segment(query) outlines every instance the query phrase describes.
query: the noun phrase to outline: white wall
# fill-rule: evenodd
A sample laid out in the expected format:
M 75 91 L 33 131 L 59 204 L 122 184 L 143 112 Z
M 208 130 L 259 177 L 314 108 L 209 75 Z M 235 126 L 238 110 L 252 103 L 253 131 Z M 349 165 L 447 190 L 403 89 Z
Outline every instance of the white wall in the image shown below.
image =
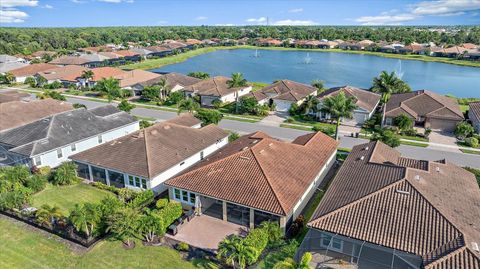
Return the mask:
M 149 187 L 155 191 L 156 193 L 160 193 L 166 190 L 167 188 L 163 183 L 167 180 L 171 178 L 181 172 L 200 161 L 200 151 L 192 156 L 184 160 L 182 165 L 180 165 L 182 162 L 174 166 L 152 179 L 149 183 Z M 228 136 L 217 143 L 209 146 L 203 150 L 204 157 L 206 157 L 227 144 L 228 144 Z
M 91 137 L 80 141 L 75 142 L 76 147 L 76 151 L 72 152 L 71 147 L 72 143 L 65 145 L 61 148 L 63 155 L 62 159 L 57 157 L 57 149 L 44 153 L 40 155 L 41 161 L 42 164 L 38 166 L 40 167 L 47 166 L 54 167 L 58 166 L 63 162 L 67 161 L 69 156 L 91 148 L 99 145 L 98 140 L 98 136 Z M 104 143 L 139 130 L 139 124 L 140 123 L 136 122 L 107 132 L 102 134 L 102 143 Z M 34 160 L 36 156 L 35 156 L 30 159 Z

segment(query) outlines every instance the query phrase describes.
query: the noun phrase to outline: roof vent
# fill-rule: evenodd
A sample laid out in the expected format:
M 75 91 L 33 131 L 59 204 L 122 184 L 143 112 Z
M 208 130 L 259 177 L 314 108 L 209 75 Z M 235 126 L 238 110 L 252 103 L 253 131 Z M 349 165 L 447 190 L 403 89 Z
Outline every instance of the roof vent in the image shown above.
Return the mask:
M 369 147 L 367 146 L 363 149 L 367 151 L 368 149 L 369 151 Z
M 271 147 L 273 144 L 274 143 L 269 143 L 269 147 Z
M 157 135 L 158 134 L 158 130 L 155 129 L 150 132 L 152 135 Z
M 49 122 L 51 120 L 48 118 L 46 118 L 41 121 L 45 122 Z
M 362 156 L 361 155 L 360 160 L 364 160 L 365 158 L 366 157 Z
M 436 172 L 440 172 L 440 167 L 437 166 L 436 168 Z
M 247 146 L 243 148 L 242 147 L 242 151 L 244 151 L 248 149 L 250 147 Z
M 240 156 L 240 158 L 246 160 L 250 160 L 250 158 L 245 156 Z
M 410 195 L 410 192 L 402 190 L 397 189 L 396 192 L 400 194 L 409 195 Z
M 480 252 L 480 248 L 478 244 L 479 243 L 473 242 L 472 243 L 472 249 L 477 252 Z
M 265 150 L 263 148 L 262 151 L 261 149 L 259 153 L 262 154 Z
M 415 175 L 415 180 L 420 181 L 421 177 L 420 179 L 420 175 Z

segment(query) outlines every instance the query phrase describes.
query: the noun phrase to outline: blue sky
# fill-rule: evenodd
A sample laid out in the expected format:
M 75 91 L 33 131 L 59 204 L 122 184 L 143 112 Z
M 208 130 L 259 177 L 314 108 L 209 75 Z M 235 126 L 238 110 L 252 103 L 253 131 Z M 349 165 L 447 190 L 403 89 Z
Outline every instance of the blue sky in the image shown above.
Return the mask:
M 89 26 L 130 26 L 197 25 L 252 25 L 257 24 L 284 25 L 456 25 L 461 24 L 480 25 L 480 0 L 425 0 L 421 1 L 405 0 L 401 1 L 385 0 L 349 0 L 341 1 L 325 0 L 319 1 L 283 0 L 156 0 L 0 0 L 1 9 L 0 18 L 0 26 L 35 27 L 66 27 Z

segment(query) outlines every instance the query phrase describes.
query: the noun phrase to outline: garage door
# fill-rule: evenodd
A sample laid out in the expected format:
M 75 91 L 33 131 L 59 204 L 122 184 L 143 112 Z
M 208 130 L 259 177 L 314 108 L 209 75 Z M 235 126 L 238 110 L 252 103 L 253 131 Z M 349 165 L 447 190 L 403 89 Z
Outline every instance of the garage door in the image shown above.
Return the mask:
M 276 107 L 276 111 L 285 112 L 289 110 L 291 106 L 292 103 L 287 101 L 279 100 L 274 100 Z
M 453 132 L 455 129 L 456 125 L 458 121 L 445 120 L 439 119 L 428 119 L 428 122 L 426 122 L 431 124 L 430 125 L 429 127 L 433 130 L 447 132 Z M 428 124 L 427 125 L 428 128 Z

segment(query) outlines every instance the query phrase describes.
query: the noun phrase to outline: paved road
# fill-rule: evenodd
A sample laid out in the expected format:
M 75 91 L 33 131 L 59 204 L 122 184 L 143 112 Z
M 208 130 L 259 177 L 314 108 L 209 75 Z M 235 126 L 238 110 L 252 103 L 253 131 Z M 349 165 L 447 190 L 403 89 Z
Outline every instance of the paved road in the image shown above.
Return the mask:
M 480 155 L 465 154 L 441 150 L 402 145 L 397 148 L 404 156 L 420 159 L 431 160 L 437 160 L 445 158 L 448 161 L 455 163 L 461 166 L 467 166 L 480 168 Z M 251 133 L 257 131 L 262 131 L 274 137 L 285 140 L 292 140 L 301 135 L 309 133 L 306 131 L 279 127 L 257 123 L 250 123 L 231 120 L 222 120 L 219 125 L 222 128 L 229 130 L 235 131 L 241 134 Z M 144 108 L 135 108 L 132 112 L 132 114 L 142 117 L 149 117 L 162 121 L 174 118 L 177 114 L 173 112 L 164 111 Z M 359 139 L 343 136 L 340 140 L 340 147 L 351 148 L 356 145 L 369 141 L 364 139 Z M 88 107 L 95 107 L 103 105 L 105 104 L 97 102 L 75 98 L 67 98 L 68 101 L 74 103 L 80 103 L 84 104 Z

